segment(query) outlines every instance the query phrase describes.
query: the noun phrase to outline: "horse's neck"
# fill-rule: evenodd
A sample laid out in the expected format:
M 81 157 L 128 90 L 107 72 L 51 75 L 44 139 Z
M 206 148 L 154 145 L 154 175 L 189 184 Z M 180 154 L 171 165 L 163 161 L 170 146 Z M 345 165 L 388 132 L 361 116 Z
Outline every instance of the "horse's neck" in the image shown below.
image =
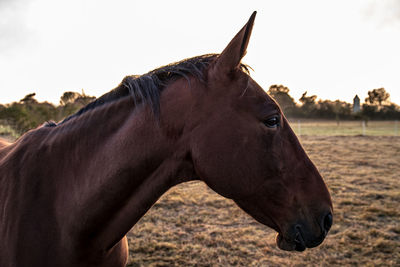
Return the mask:
M 74 235 L 88 238 L 88 240 L 73 240 L 83 244 L 92 243 L 106 249 L 111 247 L 118 242 L 164 192 L 174 185 L 185 180 L 190 173 L 190 167 L 185 166 L 185 148 L 165 137 L 149 111 L 143 108 L 134 112 L 131 101 L 121 101 L 118 108 L 110 108 L 102 112 L 102 120 L 97 120 L 96 110 L 91 112 L 91 121 L 78 121 L 85 118 L 78 118 L 71 120 L 65 125 L 60 125 L 58 131 L 53 139 L 49 137 L 51 150 L 57 159 L 53 162 L 60 173 L 59 182 L 59 192 L 57 192 L 58 214 L 60 220 Z

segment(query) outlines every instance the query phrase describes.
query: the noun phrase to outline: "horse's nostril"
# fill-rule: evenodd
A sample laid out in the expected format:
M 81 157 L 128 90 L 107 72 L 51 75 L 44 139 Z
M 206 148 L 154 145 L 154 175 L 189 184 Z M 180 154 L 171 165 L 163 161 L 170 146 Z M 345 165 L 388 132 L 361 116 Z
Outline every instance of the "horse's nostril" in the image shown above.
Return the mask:
M 323 226 L 325 231 L 328 232 L 330 229 L 332 225 L 333 220 L 332 213 L 330 212 L 324 217 Z

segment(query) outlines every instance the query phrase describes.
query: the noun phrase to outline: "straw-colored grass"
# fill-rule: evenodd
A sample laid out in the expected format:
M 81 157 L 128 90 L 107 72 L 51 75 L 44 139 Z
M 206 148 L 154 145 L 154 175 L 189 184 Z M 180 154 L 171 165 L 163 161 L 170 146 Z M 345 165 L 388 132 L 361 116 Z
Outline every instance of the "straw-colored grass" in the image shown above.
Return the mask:
M 292 128 L 299 135 L 308 135 L 331 136 L 353 136 L 357 135 L 376 136 L 400 136 L 400 121 L 343 121 L 321 120 L 295 120 L 290 120 Z

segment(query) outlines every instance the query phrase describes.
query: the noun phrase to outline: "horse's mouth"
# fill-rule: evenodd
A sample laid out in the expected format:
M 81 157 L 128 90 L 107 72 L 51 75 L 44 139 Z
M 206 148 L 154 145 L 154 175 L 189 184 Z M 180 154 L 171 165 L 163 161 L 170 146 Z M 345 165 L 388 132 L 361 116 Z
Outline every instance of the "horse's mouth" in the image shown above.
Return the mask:
M 306 246 L 305 241 L 302 235 L 301 231 L 297 230 L 294 238 L 290 238 L 284 237 L 283 233 L 278 233 L 276 240 L 278 247 L 283 250 L 290 251 L 297 251 L 301 252 L 305 250 Z
M 294 240 L 295 246 L 295 250 L 301 252 L 305 250 L 306 248 L 305 242 L 300 230 L 298 232 L 297 230 L 296 236 Z

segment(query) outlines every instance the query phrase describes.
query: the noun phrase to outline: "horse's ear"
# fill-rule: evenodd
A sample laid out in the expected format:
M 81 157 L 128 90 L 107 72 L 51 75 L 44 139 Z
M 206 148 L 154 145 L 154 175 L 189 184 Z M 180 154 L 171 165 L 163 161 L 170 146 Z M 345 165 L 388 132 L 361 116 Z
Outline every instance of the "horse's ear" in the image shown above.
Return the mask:
M 222 72 L 226 74 L 231 72 L 240 65 L 241 60 L 246 53 L 246 51 L 249 41 L 254 22 L 256 14 L 256 11 L 254 11 L 251 16 L 249 20 L 246 24 L 236 35 L 231 41 L 228 45 L 219 56 L 216 63 L 215 67 L 218 72 Z

